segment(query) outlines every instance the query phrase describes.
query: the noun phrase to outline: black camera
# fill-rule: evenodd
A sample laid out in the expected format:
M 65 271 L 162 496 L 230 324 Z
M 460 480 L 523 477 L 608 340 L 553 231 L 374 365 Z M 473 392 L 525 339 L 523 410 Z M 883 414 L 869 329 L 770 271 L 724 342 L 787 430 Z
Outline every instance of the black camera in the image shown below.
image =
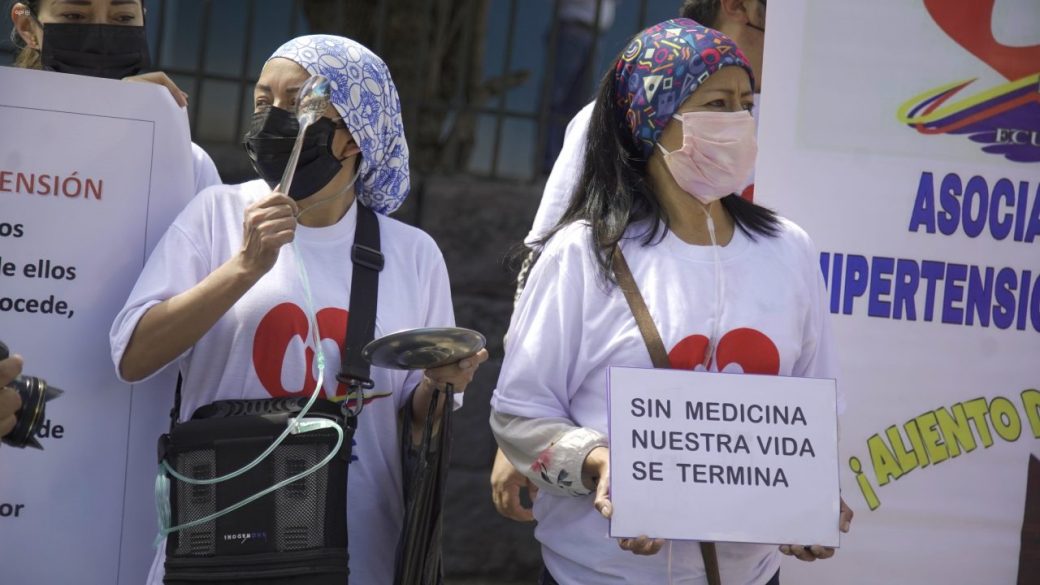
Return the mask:
M 15 447 L 23 448 L 29 446 L 39 449 L 43 448 L 35 436 L 40 426 L 45 420 L 45 407 L 46 403 L 62 395 L 63 391 L 58 388 L 48 385 L 45 380 L 31 376 L 17 376 L 8 386 L 14 389 L 19 394 L 22 404 L 21 408 L 16 412 L 16 424 L 12 431 L 2 438 L 2 442 Z M 7 346 L 0 341 L 0 360 L 7 359 L 10 355 Z

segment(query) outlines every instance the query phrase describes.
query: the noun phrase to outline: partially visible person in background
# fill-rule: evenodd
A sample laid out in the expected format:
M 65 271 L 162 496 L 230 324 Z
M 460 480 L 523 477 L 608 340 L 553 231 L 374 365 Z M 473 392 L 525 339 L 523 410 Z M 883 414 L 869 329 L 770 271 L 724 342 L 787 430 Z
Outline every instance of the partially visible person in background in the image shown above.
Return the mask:
M 570 201 L 581 174 L 588 131 L 594 103 L 587 103 L 567 125 L 561 149 L 545 185 L 542 198 L 530 231 L 523 241 L 528 251 L 520 271 L 515 299 L 519 298 L 526 276 L 537 253 L 537 244 L 561 218 Z M 752 111 L 757 120 L 762 70 L 766 0 L 685 0 L 680 9 L 680 16 L 720 31 L 735 42 L 746 56 L 754 74 L 754 107 Z M 504 516 L 519 521 L 532 521 L 533 516 L 530 510 L 521 505 L 520 491 L 527 487 L 532 499 L 538 488 L 514 468 L 501 451 L 497 451 L 491 475 L 492 498 L 497 510 Z M 753 188 L 753 174 L 743 192 L 744 197 L 750 200 Z
M 162 71 L 147 72 L 150 62 L 149 50 L 144 23 L 145 12 L 141 0 L 24 0 L 12 4 L 10 13 L 13 24 L 11 39 L 21 50 L 15 61 L 16 67 L 156 84 L 166 87 L 178 105 L 183 108 L 187 106 L 188 96 Z M 195 192 L 222 182 L 215 165 L 207 153 L 198 145 L 191 143 Z
M 22 371 L 23 361 L 20 355 L 13 355 L 0 361 L 0 437 L 7 435 L 15 426 L 17 421 L 15 415 L 21 406 L 21 400 L 18 394 L 13 388 L 7 387 Z
M 552 64 L 547 74 L 551 79 L 546 102 L 540 109 L 547 112 L 548 118 L 542 164 L 542 173 L 549 174 L 564 142 L 565 129 L 569 128 L 568 122 L 592 96 L 594 71 L 592 71 L 596 38 L 611 27 L 614 21 L 617 0 L 559 0 L 555 23 L 556 34 Z

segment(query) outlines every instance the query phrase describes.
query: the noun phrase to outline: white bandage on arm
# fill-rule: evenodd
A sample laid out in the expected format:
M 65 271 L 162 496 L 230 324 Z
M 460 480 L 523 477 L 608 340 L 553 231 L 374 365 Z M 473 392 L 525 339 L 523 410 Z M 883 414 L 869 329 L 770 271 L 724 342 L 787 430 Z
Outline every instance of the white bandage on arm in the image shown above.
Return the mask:
M 594 448 L 607 446 L 607 436 L 592 429 L 576 426 L 567 418 L 526 418 L 492 411 L 490 422 L 500 448 L 513 465 L 540 488 L 552 494 L 566 496 L 583 496 L 591 493 L 583 484 L 581 478 L 583 464 L 587 456 Z

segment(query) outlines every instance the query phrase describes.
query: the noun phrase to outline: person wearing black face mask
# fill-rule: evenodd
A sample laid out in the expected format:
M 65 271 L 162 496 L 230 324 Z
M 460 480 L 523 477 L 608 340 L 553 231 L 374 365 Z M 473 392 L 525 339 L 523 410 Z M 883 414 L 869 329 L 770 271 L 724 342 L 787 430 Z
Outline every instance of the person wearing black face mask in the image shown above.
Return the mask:
M 88 0 L 73 2 L 62 0 L 23 0 L 12 4 L 10 15 L 14 25 L 10 39 L 22 49 L 15 62 L 16 67 L 156 84 L 166 87 L 179 107 L 186 107 L 188 96 L 162 71 L 149 71 L 149 51 L 144 25 L 144 9 L 141 0 Z M 196 192 L 222 182 L 211 158 L 197 145 L 191 144 Z
M 281 178 L 287 165 L 299 128 L 298 121 L 292 112 L 278 107 L 264 105 L 253 114 L 250 128 L 244 139 L 244 146 L 255 170 L 273 190 Z M 339 157 L 332 150 L 336 130 L 347 130 L 342 121 L 333 122 L 329 117 L 322 117 L 307 129 L 298 162 L 296 174 L 288 195 L 295 201 L 303 200 L 316 193 L 328 184 L 340 171 L 347 157 Z
M 286 42 L 265 63 L 254 90 L 254 118 L 243 143 L 261 179 L 207 189 L 190 202 L 153 251 L 110 333 L 112 356 L 122 380 L 137 382 L 172 364 L 183 372 L 181 419 L 189 418 L 197 407 L 221 399 L 265 399 L 307 395 L 316 390 L 333 400 L 359 399 L 333 377 L 340 359 L 330 353 L 322 390 L 318 388 L 317 350 L 338 347 L 355 321 L 349 305 L 353 282 L 353 242 L 359 219 L 376 222 L 383 264 L 379 277 L 375 337 L 408 328 L 454 326 L 448 277 L 442 254 L 428 234 L 389 217 L 409 193 L 409 154 L 398 95 L 386 64 L 366 47 L 349 39 L 328 35 L 309 35 Z M 448 381 L 461 394 L 488 353 L 484 350 L 455 364 L 412 373 L 372 367 L 373 389 L 360 391 L 365 405 L 356 436 L 346 493 L 367 495 L 347 503 L 350 583 L 393 584 L 395 555 L 404 513 L 399 417 L 408 417 L 419 430 L 428 418 L 434 389 Z M 316 73 L 334 81 L 325 115 L 309 128 L 288 195 L 278 185 L 298 130 L 294 116 L 299 88 Z M 164 576 L 165 545 L 159 547 L 147 584 L 160 585 Z

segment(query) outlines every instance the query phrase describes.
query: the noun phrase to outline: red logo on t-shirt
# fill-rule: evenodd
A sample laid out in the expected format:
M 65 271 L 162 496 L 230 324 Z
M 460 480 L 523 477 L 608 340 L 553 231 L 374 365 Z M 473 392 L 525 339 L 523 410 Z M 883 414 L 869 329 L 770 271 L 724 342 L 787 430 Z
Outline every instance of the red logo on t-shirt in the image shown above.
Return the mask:
M 746 187 L 741 193 L 740 196 L 744 199 L 750 202 L 754 202 L 754 191 L 755 187 L 754 182 Z
M 697 334 L 686 337 L 676 344 L 669 353 L 669 360 L 672 368 L 681 369 L 742 372 L 740 373 L 778 375 L 780 360 L 779 352 L 776 346 L 768 336 L 753 328 L 738 328 L 730 331 L 721 337 L 715 354 L 718 360 L 718 364 L 709 363 L 706 369 L 703 365 L 709 339 L 703 335 Z
M 311 344 L 310 329 L 306 314 L 298 305 L 287 302 L 278 305 L 269 311 L 258 324 L 253 345 L 253 362 L 256 373 L 263 386 L 272 397 L 302 396 L 309 393 L 317 384 L 314 372 L 315 351 Z M 334 340 L 337 344 L 341 344 L 347 330 L 348 312 L 340 308 L 325 308 L 316 313 L 319 338 Z M 283 366 L 292 341 L 298 336 L 305 347 L 305 376 L 299 385 L 294 385 L 297 390 L 290 390 L 284 387 L 282 379 Z M 339 383 L 336 390 L 336 397 L 346 396 L 346 385 Z M 336 371 L 336 364 L 327 364 L 326 373 Z

